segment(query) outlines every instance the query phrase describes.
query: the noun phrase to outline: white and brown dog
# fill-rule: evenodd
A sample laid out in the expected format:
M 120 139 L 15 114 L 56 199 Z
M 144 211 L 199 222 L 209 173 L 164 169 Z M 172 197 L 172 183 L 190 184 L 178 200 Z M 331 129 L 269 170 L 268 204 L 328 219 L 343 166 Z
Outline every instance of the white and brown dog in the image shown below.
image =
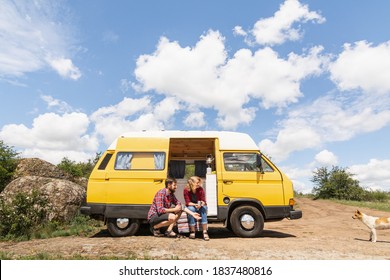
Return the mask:
M 390 217 L 376 217 L 367 215 L 363 213 L 358 210 L 356 210 L 353 217 L 351 218 L 360 220 L 371 230 L 370 234 L 370 238 L 369 240 L 376 243 L 377 239 L 376 230 L 389 229 L 390 229 Z

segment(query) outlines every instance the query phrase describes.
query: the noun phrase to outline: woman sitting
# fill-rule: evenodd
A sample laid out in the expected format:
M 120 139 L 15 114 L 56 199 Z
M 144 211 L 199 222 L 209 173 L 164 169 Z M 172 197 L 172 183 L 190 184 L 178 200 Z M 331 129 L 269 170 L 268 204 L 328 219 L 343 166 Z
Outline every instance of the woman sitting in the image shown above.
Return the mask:
M 184 190 L 183 194 L 186 206 L 193 212 L 199 213 L 201 217 L 201 222 L 203 234 L 203 238 L 205 241 L 209 241 L 209 237 L 207 231 L 207 205 L 205 196 L 205 192 L 202 186 L 202 179 L 196 176 L 193 176 L 188 179 L 187 184 Z M 190 234 L 189 238 L 194 240 L 195 236 L 195 227 L 196 221 L 192 216 L 188 215 L 188 221 L 190 230 Z

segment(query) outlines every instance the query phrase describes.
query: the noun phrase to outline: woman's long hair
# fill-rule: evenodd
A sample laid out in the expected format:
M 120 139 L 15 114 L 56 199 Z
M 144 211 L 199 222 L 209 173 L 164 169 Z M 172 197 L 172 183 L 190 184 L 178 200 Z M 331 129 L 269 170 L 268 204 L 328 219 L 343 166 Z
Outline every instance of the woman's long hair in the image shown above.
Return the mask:
M 197 192 L 196 191 L 197 185 L 197 181 L 200 179 L 196 176 L 194 176 L 190 177 L 187 181 L 187 183 L 185 187 L 187 188 L 187 190 L 193 193 Z

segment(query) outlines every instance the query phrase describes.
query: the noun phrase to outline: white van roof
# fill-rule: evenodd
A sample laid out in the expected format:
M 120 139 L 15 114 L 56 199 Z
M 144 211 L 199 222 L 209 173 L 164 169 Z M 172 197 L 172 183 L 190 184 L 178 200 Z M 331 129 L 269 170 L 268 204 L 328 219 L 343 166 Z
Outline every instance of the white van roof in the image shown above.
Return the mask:
M 117 139 L 122 137 L 137 138 L 219 138 L 220 150 L 259 150 L 259 147 L 249 135 L 245 133 L 234 132 L 228 131 L 190 131 L 168 130 L 163 130 L 161 131 L 144 131 L 128 132 L 121 135 L 109 146 L 108 150 L 115 150 L 117 141 Z

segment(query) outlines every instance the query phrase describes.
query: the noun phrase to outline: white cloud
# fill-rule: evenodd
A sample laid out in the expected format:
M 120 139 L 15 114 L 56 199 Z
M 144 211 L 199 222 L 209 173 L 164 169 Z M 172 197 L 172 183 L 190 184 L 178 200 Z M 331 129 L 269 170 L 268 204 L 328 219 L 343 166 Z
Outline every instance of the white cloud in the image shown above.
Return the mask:
M 228 59 L 224 44 L 224 39 L 218 32 L 210 31 L 202 37 L 193 48 L 180 46 L 177 42 L 171 42 L 166 38 L 161 39 L 155 52 L 150 55 L 143 55 L 138 58 L 135 73 L 138 83 L 133 85 L 136 90 L 144 92 L 152 91 L 169 96 L 173 96 L 191 106 L 197 106 L 201 108 L 211 108 L 217 110 L 218 114 L 217 122 L 223 129 L 234 129 L 240 124 L 249 124 L 255 117 L 256 107 L 245 107 L 251 99 L 259 99 L 264 108 L 287 106 L 291 103 L 297 102 L 302 95 L 300 88 L 300 82 L 307 77 L 320 74 L 329 59 L 321 54 L 322 47 L 314 47 L 305 54 L 299 55 L 292 53 L 286 59 L 280 58 L 276 52 L 269 48 L 261 49 L 253 53 L 248 49 L 238 50 L 231 59 Z
M 202 127 L 206 125 L 204 112 L 192 112 L 184 119 L 183 123 L 188 127 Z
M 312 183 L 307 179 L 310 178 L 313 174 L 313 170 L 309 168 L 301 167 L 300 168 L 287 166 L 280 166 L 281 170 L 292 180 L 294 189 L 297 192 L 307 193 L 311 193 L 312 189 Z
M 246 31 L 240 26 L 235 26 L 233 30 L 233 34 L 237 36 L 246 36 L 248 35 Z
M 359 182 L 362 187 L 366 187 L 375 190 L 379 190 L 390 191 L 390 160 L 371 159 L 367 164 L 353 165 L 349 167 L 348 171 L 352 173 Z
M 338 161 L 338 160 L 337 156 L 333 153 L 325 149 L 315 155 L 315 159 L 316 163 L 322 166 L 333 166 L 337 165 Z
M 73 63 L 70 59 L 62 58 L 58 58 L 54 59 L 50 59 L 48 62 L 52 68 L 58 72 L 58 74 L 64 78 L 68 78 L 73 80 L 77 80 L 81 77 L 81 73 L 80 71 Z
M 126 131 L 143 130 L 160 130 L 169 127 L 171 121 L 174 115 L 180 107 L 179 103 L 174 98 L 170 97 L 166 98 L 159 102 L 153 104 L 150 97 L 147 96 L 139 99 L 125 98 L 122 101 L 115 105 L 100 108 L 91 115 L 91 119 L 94 123 L 96 133 L 103 136 L 104 143 L 108 145 L 119 135 Z
M 321 135 L 316 131 L 314 127 L 307 126 L 305 120 L 287 120 L 283 126 L 279 131 L 276 138 L 275 142 L 270 141 L 272 140 L 266 139 L 262 140 L 259 144 L 260 149 L 266 154 L 273 158 L 275 162 L 286 160 L 290 154 L 295 151 L 301 151 L 306 149 L 318 147 L 321 143 Z
M 351 90 L 360 89 L 369 94 L 377 94 L 381 95 L 390 93 L 390 41 L 374 46 L 372 44 L 365 41 L 361 41 L 354 44 L 345 44 L 343 52 L 338 57 L 330 66 L 331 78 L 336 84 L 340 90 L 346 91 Z
M 345 98 L 340 97 L 335 94 L 331 94 L 319 98 L 311 103 L 290 111 L 287 118 L 281 121 L 275 129 L 277 133 L 274 141 L 267 139 L 262 140 L 259 145 L 263 151 L 273 157 L 277 161 L 285 160 L 293 152 L 313 148 L 320 148 L 324 143 L 349 140 L 360 134 L 376 131 L 384 127 L 390 123 L 390 98 L 384 98 L 381 99 L 356 96 Z
M 55 109 L 60 113 L 68 113 L 74 110 L 72 108 L 67 102 L 57 99 L 53 98 L 52 96 L 46 95 L 41 95 L 41 99 L 45 101 L 47 104 L 48 109 Z
M 80 76 L 80 72 L 70 59 L 69 51 L 74 42 L 68 25 L 65 24 L 66 20 L 66 11 L 58 1 L 41 0 L 35 1 L 9 1 L 1 0 L 0 27 L 0 77 L 17 77 L 29 72 L 37 71 L 48 66 L 52 67 L 61 75 L 73 79 L 78 79 Z M 48 59 L 53 57 L 58 58 L 54 60 Z
M 61 115 L 53 113 L 47 113 L 39 116 L 33 120 L 31 129 L 22 124 L 9 124 L 4 126 L 0 131 L 0 138 L 10 145 L 22 150 L 24 156 L 38 156 L 54 163 L 58 163 L 62 159 L 63 155 L 70 155 L 79 156 L 73 160 L 85 160 L 86 156 L 96 152 L 98 148 L 98 142 L 96 138 L 87 134 L 88 127 L 90 123 L 88 117 L 82 113 L 66 113 Z
M 297 0 L 287 0 L 282 4 L 280 5 L 280 9 L 275 13 L 273 17 L 262 19 L 256 22 L 252 31 L 251 32 L 254 36 L 258 44 L 263 45 L 276 45 L 281 44 L 288 40 L 294 41 L 299 40 L 302 36 L 302 32 L 299 27 L 299 23 L 313 22 L 322 23 L 326 20 L 319 13 L 310 11 L 307 5 L 303 5 Z

